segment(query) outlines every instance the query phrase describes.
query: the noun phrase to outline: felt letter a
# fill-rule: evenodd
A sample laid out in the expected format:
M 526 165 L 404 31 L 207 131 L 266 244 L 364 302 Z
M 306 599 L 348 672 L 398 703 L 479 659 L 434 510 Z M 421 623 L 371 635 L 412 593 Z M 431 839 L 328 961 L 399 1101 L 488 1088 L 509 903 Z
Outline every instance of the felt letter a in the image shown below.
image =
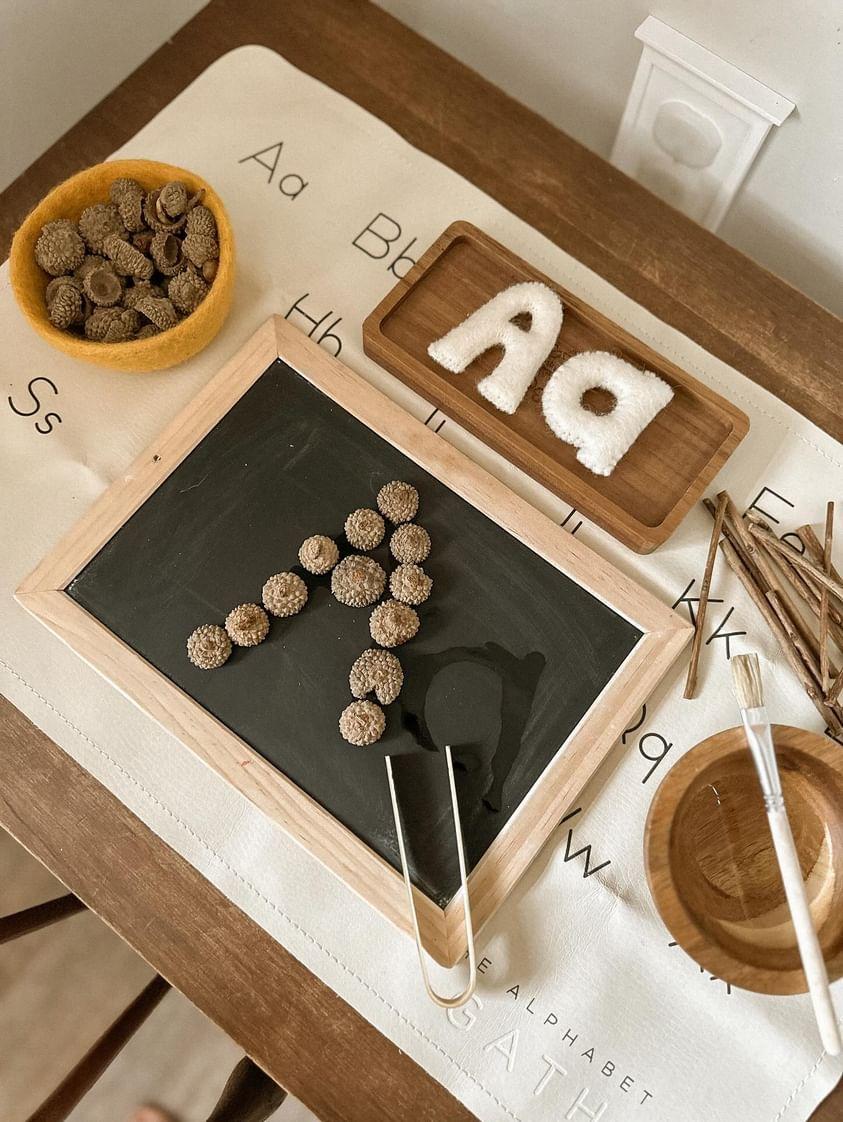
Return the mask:
M 526 391 L 552 350 L 562 324 L 563 310 L 561 302 L 554 291 L 540 282 L 524 282 L 505 289 L 428 347 L 428 354 L 439 364 L 454 373 L 462 373 L 475 358 L 492 347 L 501 346 L 504 350 L 504 356 L 493 372 L 479 382 L 478 391 L 496 408 L 511 415 L 516 411 Z M 511 321 L 520 314 L 528 314 L 532 320 L 528 329 L 522 329 Z
M 639 369 L 612 353 L 592 351 L 575 354 L 557 368 L 548 381 L 543 392 L 542 406 L 546 422 L 558 438 L 577 447 L 577 459 L 593 473 L 608 476 L 648 424 L 673 399 L 673 389 L 653 372 Z M 582 397 L 590 388 L 603 388 L 615 396 L 615 407 L 608 413 L 600 416 L 582 405 Z

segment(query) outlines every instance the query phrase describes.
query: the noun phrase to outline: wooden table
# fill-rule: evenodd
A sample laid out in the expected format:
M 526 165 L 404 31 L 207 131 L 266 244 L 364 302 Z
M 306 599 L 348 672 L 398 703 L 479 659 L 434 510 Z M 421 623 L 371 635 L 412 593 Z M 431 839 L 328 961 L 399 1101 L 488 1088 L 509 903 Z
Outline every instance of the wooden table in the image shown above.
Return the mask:
M 206 8 L 50 149 L 0 196 L 0 246 L 5 257 L 11 234 L 30 207 L 58 180 L 101 159 L 124 142 L 222 53 L 243 44 L 262 43 L 380 117 L 412 144 L 449 165 L 668 323 L 775 393 L 834 436 L 843 438 L 838 381 L 843 365 L 843 323 L 672 209 L 489 83 L 364 0 L 212 0 Z M 238 1042 L 260 1065 L 325 1120 L 348 1122 L 386 1120 L 468 1120 L 469 1112 L 228 900 L 7 702 L 0 700 L 0 822 L 160 972 Z M 819 1122 L 843 1122 L 843 1091 L 839 1088 L 813 1116 Z

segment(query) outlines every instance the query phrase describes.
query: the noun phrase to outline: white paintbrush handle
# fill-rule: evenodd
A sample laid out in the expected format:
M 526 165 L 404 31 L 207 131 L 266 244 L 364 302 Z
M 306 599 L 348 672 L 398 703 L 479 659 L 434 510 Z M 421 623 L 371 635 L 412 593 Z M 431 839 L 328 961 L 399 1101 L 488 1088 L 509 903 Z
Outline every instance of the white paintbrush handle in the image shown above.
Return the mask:
M 776 854 L 796 935 L 799 952 L 823 1046 L 829 1055 L 838 1055 L 841 1051 L 841 1037 L 831 998 L 826 967 L 811 915 L 799 861 L 785 807 L 768 807 L 768 817 Z

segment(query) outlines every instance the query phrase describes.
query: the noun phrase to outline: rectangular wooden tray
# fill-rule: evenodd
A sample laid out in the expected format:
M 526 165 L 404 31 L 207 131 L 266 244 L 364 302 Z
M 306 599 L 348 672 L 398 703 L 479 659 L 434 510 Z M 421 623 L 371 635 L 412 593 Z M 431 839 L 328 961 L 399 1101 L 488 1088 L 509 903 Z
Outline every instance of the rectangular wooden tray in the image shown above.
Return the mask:
M 503 902 L 579 790 L 599 766 L 690 637 L 689 623 L 543 515 L 279 316 L 265 324 L 104 495 L 16 591 L 20 603 L 386 917 L 410 931 L 404 887 L 397 865 L 383 754 L 404 753 L 402 768 L 429 761 L 444 780 L 441 751 L 430 752 L 405 721 L 409 693 L 419 685 L 419 661 L 451 645 L 492 646 L 502 620 L 511 630 L 514 661 L 537 649 L 549 655 L 530 729 L 550 714 L 539 771 L 522 785 L 502 829 L 482 842 L 468 881 L 477 929 Z M 184 639 L 198 623 L 222 621 L 232 605 L 258 597 L 267 574 L 292 563 L 301 539 L 317 527 L 337 536 L 360 487 L 385 477 L 416 479 L 435 546 L 427 562 L 435 587 L 417 638 L 398 650 L 407 675 L 400 699 L 388 710 L 384 740 L 365 749 L 351 748 L 338 737 L 337 715 L 349 701 L 347 669 L 369 640 L 369 610 L 340 606 L 325 586 L 315 587 L 302 615 L 273 622 L 266 643 L 234 654 L 222 669 L 206 672 L 189 666 Z M 439 962 L 455 963 L 467 950 L 460 891 L 444 903 L 415 888 L 424 943 Z M 619 622 L 637 635 L 572 711 L 570 728 L 560 735 L 559 713 L 574 682 L 588 683 Z M 482 822 L 479 745 L 471 745 L 473 764 L 457 775 L 467 848 Z M 437 814 L 409 823 L 415 859 L 436 842 Z M 500 744 L 526 755 L 530 730 L 515 738 L 511 707 L 500 716 Z M 448 690 L 438 692 L 453 713 L 472 712 L 474 686 L 464 685 L 455 708 Z M 520 578 L 534 594 L 527 604 L 510 597 Z M 449 813 L 442 828 L 449 854 L 455 846 Z M 565 666 L 550 662 L 554 646 L 564 642 Z M 363 831 L 350 819 L 363 795 Z M 425 693 L 423 710 L 434 720 L 437 702 Z
M 450 226 L 366 319 L 362 330 L 366 353 L 473 434 L 636 552 L 648 553 L 665 541 L 674 531 L 746 433 L 750 423 L 742 411 L 471 224 L 459 221 Z M 541 411 L 541 393 L 552 371 L 569 356 L 585 350 L 607 350 L 659 375 L 674 388 L 674 400 L 654 418 L 608 478 L 595 475 L 577 461 L 574 447 L 559 440 L 546 424 Z M 451 374 L 428 357 L 427 347 L 501 290 L 529 280 L 546 283 L 560 295 L 565 311 L 559 341 L 514 415 L 503 414 L 478 393 L 477 384 L 499 361 L 500 349 L 486 351 L 461 374 Z

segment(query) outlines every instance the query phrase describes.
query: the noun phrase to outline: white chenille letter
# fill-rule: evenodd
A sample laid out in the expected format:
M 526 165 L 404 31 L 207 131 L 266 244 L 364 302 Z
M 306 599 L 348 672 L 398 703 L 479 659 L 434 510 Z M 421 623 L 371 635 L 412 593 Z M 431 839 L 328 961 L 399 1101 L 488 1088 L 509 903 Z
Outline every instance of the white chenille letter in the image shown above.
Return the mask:
M 653 372 L 639 369 L 612 353 L 594 351 L 575 354 L 556 369 L 545 386 L 542 403 L 545 419 L 556 436 L 577 448 L 577 459 L 593 473 L 609 476 L 619 461 L 650 422 L 673 399 L 673 389 Z M 582 406 L 583 393 L 592 388 L 601 388 L 611 392 L 617 401 L 610 413 L 599 415 Z
M 494 371 L 479 382 L 478 391 L 495 407 L 509 415 L 515 412 L 534 378 L 552 350 L 562 324 L 563 312 L 561 301 L 554 291 L 540 282 L 524 282 L 503 290 L 442 337 L 428 346 L 428 354 L 439 364 L 454 373 L 461 373 L 478 356 L 493 347 L 501 346 L 505 354 Z M 511 321 L 520 314 L 528 314 L 531 319 L 530 328 L 524 330 Z

